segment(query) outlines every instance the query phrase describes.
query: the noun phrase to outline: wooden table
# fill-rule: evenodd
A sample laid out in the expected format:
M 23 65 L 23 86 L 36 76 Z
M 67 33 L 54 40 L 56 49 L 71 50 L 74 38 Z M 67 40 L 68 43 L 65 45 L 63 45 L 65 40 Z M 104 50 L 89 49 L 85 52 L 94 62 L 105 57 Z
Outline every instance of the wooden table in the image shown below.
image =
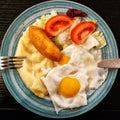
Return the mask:
M 78 119 L 77 118 L 86 120 L 90 119 L 94 120 L 95 119 L 99 120 L 100 119 L 108 119 L 108 116 L 110 120 L 115 120 L 113 119 L 118 118 L 120 119 L 120 73 L 118 70 L 118 72 L 115 83 L 109 93 L 102 102 L 93 109 L 90 111 L 80 116 L 72 118 L 74 119 Z M 89 7 L 98 13 L 107 23 L 111 29 L 116 39 L 116 40 L 118 47 L 119 50 L 120 46 L 120 1 L 118 0 L 75 0 L 73 1 L 78 2 L 80 1 L 80 3 L 85 5 Z M 27 119 L 49 119 L 37 115 L 27 110 L 18 103 L 17 102 L 11 95 L 7 89 L 3 81 L 1 74 L 0 75 L 0 116 L 4 117 L 2 118 L 4 119 L 8 118 L 13 120 L 16 119 L 21 118 L 19 119 L 24 119 L 24 115 L 25 117 L 26 115 Z M 5 33 L 9 26 L 16 17 L 26 9 L 40 2 L 45 1 L 43 0 L 0 0 L 0 45 L 1 45 L 3 37 L 4 37 Z

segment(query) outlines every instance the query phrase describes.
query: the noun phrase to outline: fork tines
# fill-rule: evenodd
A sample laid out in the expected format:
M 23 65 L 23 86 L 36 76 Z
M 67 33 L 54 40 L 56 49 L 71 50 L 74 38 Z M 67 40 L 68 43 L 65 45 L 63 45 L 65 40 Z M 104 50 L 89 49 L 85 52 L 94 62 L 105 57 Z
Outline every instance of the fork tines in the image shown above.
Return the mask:
M 0 70 L 11 69 L 17 69 L 23 67 L 22 65 L 24 60 L 26 57 L 24 56 L 1 56 L 0 59 Z

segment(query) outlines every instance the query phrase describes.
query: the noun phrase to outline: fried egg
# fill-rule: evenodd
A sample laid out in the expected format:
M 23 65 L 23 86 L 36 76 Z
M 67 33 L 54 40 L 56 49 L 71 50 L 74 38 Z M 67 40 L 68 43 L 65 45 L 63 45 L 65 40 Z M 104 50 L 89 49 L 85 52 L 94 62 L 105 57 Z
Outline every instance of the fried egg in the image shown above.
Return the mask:
M 46 78 L 42 78 L 42 81 L 43 79 L 45 86 L 46 84 L 47 89 L 49 92 L 50 97 L 55 107 L 56 112 L 58 113 L 59 111 L 60 110 L 68 108 L 73 108 L 82 106 L 87 104 L 87 100 L 86 89 L 88 84 L 87 79 L 88 77 L 86 73 L 86 70 L 82 68 L 80 70 L 78 67 L 70 65 L 71 64 L 65 64 L 61 66 L 58 66 L 53 69 L 47 74 Z
M 96 88 L 101 85 L 100 80 L 101 76 L 103 77 L 104 73 L 104 72 L 101 74 L 101 69 L 97 67 L 97 62 L 99 61 L 100 57 L 97 57 L 96 59 L 95 55 L 98 52 L 94 53 L 93 51 L 91 52 L 86 49 L 85 50 L 83 46 L 74 45 L 76 44 L 71 44 L 71 45 L 67 47 L 62 51 L 63 55 L 63 56 L 59 62 L 55 64 L 57 65 L 46 73 L 47 72 L 42 72 L 47 74 L 45 75 L 46 77 L 41 78 L 43 81 L 49 93 L 51 99 L 55 107 L 56 112 L 58 113 L 60 110 L 65 109 L 80 107 L 80 106 L 87 105 L 87 91 L 90 89 Z M 93 52 L 94 54 L 94 55 L 92 54 Z

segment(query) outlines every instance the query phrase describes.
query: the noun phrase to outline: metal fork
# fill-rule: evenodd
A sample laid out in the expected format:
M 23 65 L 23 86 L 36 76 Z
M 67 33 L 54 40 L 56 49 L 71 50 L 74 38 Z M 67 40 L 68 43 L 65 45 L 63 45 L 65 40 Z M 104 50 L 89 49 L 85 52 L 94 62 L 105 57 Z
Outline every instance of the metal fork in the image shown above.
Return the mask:
M 0 70 L 4 70 L 8 69 L 6 70 L 13 69 L 18 69 L 24 66 L 22 66 L 24 59 L 27 57 L 23 56 L 0 56 Z

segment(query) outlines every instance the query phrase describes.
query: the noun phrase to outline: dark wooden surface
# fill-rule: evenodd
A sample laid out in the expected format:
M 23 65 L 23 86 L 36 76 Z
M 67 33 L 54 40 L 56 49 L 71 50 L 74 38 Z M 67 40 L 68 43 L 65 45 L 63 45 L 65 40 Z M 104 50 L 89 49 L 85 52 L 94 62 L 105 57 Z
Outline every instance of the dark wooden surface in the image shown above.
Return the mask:
M 90 119 L 95 120 L 108 119 L 113 120 L 117 118 L 118 119 L 120 119 L 120 72 L 118 71 L 117 77 L 115 82 L 112 88 L 109 93 L 102 102 L 93 109 L 90 111 L 80 116 L 75 117 L 72 119 L 77 119 L 92 120 Z M 98 13 L 107 23 L 111 29 L 116 39 L 117 44 L 119 50 L 120 46 L 120 1 L 118 0 L 82 0 L 76 1 L 78 0 L 74 0 L 72 1 L 79 2 L 89 7 Z M 8 118 L 13 120 L 24 119 L 25 117 L 30 120 L 45 119 L 49 119 L 37 115 L 27 110 L 16 101 L 11 95 L 7 89 L 3 81 L 1 74 L 0 75 L 0 118 L 1 120 L 4 119 L 4 120 Z M 43 1 L 45 0 L 0 0 L 0 46 L 2 42 L 2 40 L 9 26 L 16 17 L 26 9 L 34 5 Z

